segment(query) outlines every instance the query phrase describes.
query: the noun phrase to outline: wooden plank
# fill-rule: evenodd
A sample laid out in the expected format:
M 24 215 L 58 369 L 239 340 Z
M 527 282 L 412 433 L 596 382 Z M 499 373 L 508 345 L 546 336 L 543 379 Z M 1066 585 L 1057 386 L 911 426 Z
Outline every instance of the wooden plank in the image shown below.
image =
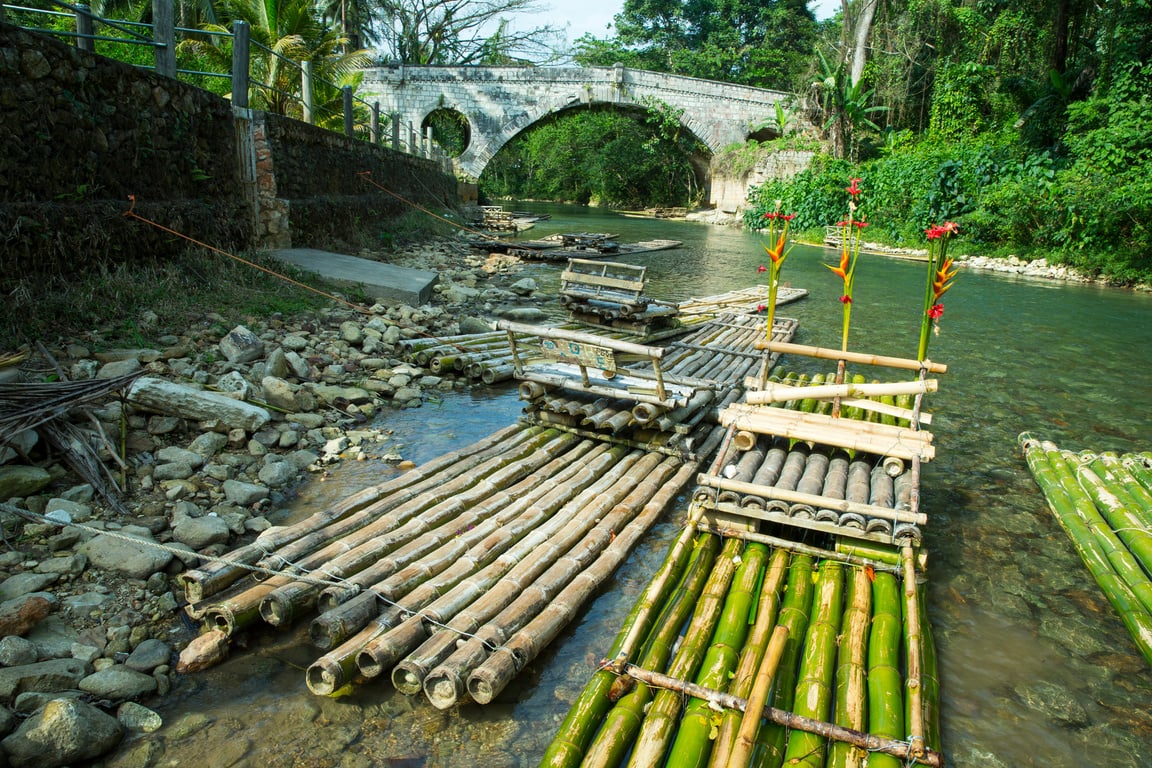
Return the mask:
M 644 289 L 645 285 L 642 280 L 636 280 L 565 271 L 561 276 L 563 281 L 584 285 L 596 286 L 640 292 Z
M 594 368 L 603 371 L 615 371 L 617 367 L 614 350 L 609 348 L 585 342 L 568 341 L 546 338 L 542 338 L 540 345 L 542 354 L 547 358 Z

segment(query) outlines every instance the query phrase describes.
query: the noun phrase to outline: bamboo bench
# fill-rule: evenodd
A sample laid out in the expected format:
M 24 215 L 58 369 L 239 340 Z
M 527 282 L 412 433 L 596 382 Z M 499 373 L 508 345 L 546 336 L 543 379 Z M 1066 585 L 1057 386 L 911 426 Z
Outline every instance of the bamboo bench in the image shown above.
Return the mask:
M 691 396 L 706 383 L 668 378 L 660 368 L 665 349 L 566 329 L 536 326 L 501 320 L 495 326 L 508 332 L 516 378 L 548 386 L 583 391 L 591 394 L 647 403 L 670 409 L 686 404 Z M 538 346 L 517 336 L 518 334 L 538 338 Z M 651 370 L 635 366 L 647 363 Z M 541 364 L 530 364 L 532 357 Z
M 705 519 L 718 526 L 749 527 L 757 521 L 775 522 L 836 535 L 888 543 L 919 543 L 919 527 L 928 520 L 919 509 L 919 465 L 936 457 L 932 433 L 921 427 L 931 423 L 931 415 L 921 410 L 923 395 L 939 390 L 937 380 L 926 378 L 929 373 L 946 373 L 947 367 L 939 363 L 840 351 L 782 342 L 760 341 L 755 346 L 767 352 L 918 371 L 918 379 L 868 384 L 829 384 L 802 387 L 749 379 L 744 402 L 729 406 L 719 414 L 720 423 L 729 429 L 729 447 L 722 451 L 711 470 L 698 476 L 698 485 L 704 490 L 696 499 Z M 722 468 L 741 453 L 755 447 L 762 436 L 786 439 L 790 452 L 798 443 L 876 456 L 873 468 L 895 478 L 906 473 L 912 491 L 905 503 L 893 498 L 891 507 L 741 481 L 724 475 Z M 908 422 L 907 426 L 839 417 L 840 406 L 857 408 Z M 832 414 L 769 406 L 786 401 L 833 401 Z M 868 398 L 913 395 L 915 405 L 910 409 Z
M 645 285 L 646 267 L 633 265 L 573 258 L 561 276 L 560 297 L 563 305 L 585 302 L 601 302 L 616 306 L 624 315 L 644 310 L 650 302 L 642 296 Z

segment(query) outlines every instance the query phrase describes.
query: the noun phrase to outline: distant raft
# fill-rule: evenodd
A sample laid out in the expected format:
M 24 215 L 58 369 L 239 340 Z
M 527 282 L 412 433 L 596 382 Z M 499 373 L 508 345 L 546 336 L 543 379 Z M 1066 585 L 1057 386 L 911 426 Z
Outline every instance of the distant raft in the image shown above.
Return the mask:
M 1058 521 L 1067 533 L 1081 558 L 1116 610 L 1145 658 L 1152 664 L 1152 493 L 1152 452 L 1123 454 L 1080 452 L 1059 449 L 1053 442 L 1038 440 L 1025 431 L 1018 438 L 1030 470 Z

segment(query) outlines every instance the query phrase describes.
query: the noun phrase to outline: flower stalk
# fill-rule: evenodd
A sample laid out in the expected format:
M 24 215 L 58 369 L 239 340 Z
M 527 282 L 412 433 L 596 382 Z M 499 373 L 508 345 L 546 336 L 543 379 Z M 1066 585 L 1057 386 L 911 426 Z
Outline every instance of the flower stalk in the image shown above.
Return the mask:
M 861 191 L 859 187 L 860 178 L 852 178 L 846 190 L 850 196 L 848 204 L 849 211 L 847 217 L 835 225 L 842 229 L 841 258 L 837 267 L 824 265 L 843 280 L 843 291 L 840 300 L 843 306 L 842 351 L 847 351 L 853 294 L 855 270 L 862 238 L 862 230 L 869 225 L 862 216 L 857 220 L 854 216 L 858 206 L 856 200 Z
M 786 241 L 791 220 L 795 218 L 795 214 L 784 214 L 780 213 L 781 201 L 776 200 L 776 210 L 765 214 L 764 218 L 769 222 L 768 241 L 775 244 L 763 246 L 770 259 L 768 266 L 760 265 L 757 272 L 769 272 L 769 286 L 768 301 L 766 306 L 767 314 L 765 330 L 765 339 L 770 340 L 772 336 L 781 269 L 793 246 Z
M 950 235 L 958 231 L 958 226 L 953 222 L 946 222 L 941 225 L 932 225 L 925 231 L 929 244 L 928 266 L 917 356 L 918 361 L 926 360 L 930 328 L 935 335 L 939 335 L 939 321 L 944 312 L 944 306 L 941 302 L 942 297 L 952 286 L 958 271 L 953 267 L 953 259 L 947 256 Z

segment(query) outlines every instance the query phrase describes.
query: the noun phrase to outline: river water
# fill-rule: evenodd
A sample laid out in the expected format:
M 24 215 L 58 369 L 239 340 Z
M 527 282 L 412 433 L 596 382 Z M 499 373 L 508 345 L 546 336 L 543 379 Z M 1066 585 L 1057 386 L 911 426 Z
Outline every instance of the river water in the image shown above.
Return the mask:
M 1016 439 L 1024 430 L 1073 450 L 1152 450 L 1152 296 L 1121 290 L 961 270 L 928 357 L 950 366 L 930 404 L 939 458 L 926 466 L 923 479 L 930 608 L 941 666 L 943 739 L 949 765 L 963 767 L 1125 768 L 1152 765 L 1152 672 L 1050 513 L 1023 460 Z M 581 616 L 494 704 L 437 711 L 421 697 L 404 697 L 382 681 L 339 699 L 315 697 L 305 687 L 303 669 L 317 656 L 301 630 L 262 630 L 217 669 L 178 680 L 172 696 L 156 707 L 167 723 L 159 733 L 127 740 L 107 766 L 461 766 L 534 766 L 634 599 L 655 570 L 687 507 L 682 498 Z M 554 214 L 529 234 L 587 230 L 617 233 L 621 241 L 660 238 L 682 239 L 684 248 L 624 259 L 648 267 L 649 295 L 674 301 L 760 283 L 757 266 L 766 262 L 761 236 L 734 228 L 630 218 L 586 208 L 524 204 Z M 924 279 L 922 263 L 865 254 L 858 263 L 850 349 L 914 358 Z M 378 426 L 392 430 L 392 448 L 418 464 L 513 422 L 519 412 L 514 387 L 502 386 L 446 395 L 420 409 L 386 414 Z M 796 246 L 784 266 L 783 282 L 809 289 L 811 296 L 779 311 L 800 320 L 797 343 L 840 346 L 839 278 L 822 267 L 837 255 L 820 247 Z M 326 482 L 306 484 L 288 515 L 297 517 L 395 473 L 388 463 L 370 461 L 344 464 Z M 523 269 L 549 291 L 557 286 L 560 264 L 530 264 Z

